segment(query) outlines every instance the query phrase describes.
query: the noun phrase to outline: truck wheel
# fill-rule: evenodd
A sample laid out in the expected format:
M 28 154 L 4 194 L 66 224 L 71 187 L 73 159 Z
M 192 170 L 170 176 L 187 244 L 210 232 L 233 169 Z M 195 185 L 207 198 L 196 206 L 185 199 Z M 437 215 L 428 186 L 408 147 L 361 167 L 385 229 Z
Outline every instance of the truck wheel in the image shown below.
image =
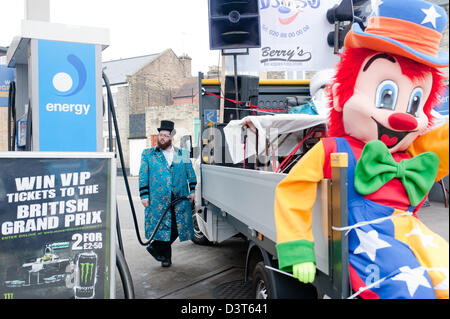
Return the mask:
M 210 245 L 211 243 L 207 238 L 201 231 L 198 225 L 197 218 L 197 214 L 195 211 L 195 207 L 193 210 L 193 220 L 194 236 L 192 240 L 195 244 L 202 245 Z
M 270 286 L 270 283 L 265 266 L 263 261 L 257 263 L 254 269 L 253 274 L 253 295 L 255 299 L 272 299 L 272 294 Z

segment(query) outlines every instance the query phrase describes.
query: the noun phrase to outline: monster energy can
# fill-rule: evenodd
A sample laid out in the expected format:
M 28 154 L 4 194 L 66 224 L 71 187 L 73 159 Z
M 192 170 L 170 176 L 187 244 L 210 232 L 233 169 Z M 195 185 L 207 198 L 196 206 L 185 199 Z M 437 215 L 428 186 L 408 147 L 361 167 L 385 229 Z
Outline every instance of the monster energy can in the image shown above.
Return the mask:
M 97 255 L 93 252 L 85 252 L 78 254 L 76 265 L 76 269 L 77 273 L 75 279 L 75 287 L 74 285 L 75 298 L 80 299 L 89 299 L 94 297 L 95 293 L 95 289 L 97 268 Z

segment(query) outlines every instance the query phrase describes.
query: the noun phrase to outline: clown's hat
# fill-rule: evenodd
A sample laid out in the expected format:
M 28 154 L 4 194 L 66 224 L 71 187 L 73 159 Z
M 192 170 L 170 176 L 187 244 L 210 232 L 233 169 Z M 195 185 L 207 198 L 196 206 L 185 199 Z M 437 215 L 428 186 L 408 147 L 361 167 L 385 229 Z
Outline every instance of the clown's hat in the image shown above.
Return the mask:
M 442 33 L 447 23 L 447 15 L 444 9 L 439 6 L 423 0 L 375 0 L 374 3 L 375 15 L 369 18 L 367 27 L 363 31 L 357 23 L 353 24 L 352 28 L 347 35 L 345 39 L 344 46 L 350 48 L 367 48 L 382 52 L 386 52 L 403 56 L 426 65 L 438 68 L 448 66 L 449 62 L 448 52 L 439 52 L 439 44 L 442 37 Z

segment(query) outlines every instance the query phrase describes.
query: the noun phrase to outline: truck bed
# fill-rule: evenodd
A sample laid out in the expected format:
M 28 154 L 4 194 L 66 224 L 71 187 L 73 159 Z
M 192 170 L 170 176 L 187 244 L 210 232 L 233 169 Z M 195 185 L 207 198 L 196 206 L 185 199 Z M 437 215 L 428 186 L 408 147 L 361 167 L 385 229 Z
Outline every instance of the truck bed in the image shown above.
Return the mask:
M 202 164 L 201 170 L 202 190 L 202 197 L 209 202 L 269 239 L 275 246 L 276 240 L 276 232 L 274 216 L 274 206 L 275 190 L 278 184 L 288 174 L 213 165 Z M 317 268 L 325 274 L 329 275 L 328 228 L 328 180 L 323 180 L 318 184 L 316 202 L 313 208 L 313 219 L 312 232 L 314 237 Z

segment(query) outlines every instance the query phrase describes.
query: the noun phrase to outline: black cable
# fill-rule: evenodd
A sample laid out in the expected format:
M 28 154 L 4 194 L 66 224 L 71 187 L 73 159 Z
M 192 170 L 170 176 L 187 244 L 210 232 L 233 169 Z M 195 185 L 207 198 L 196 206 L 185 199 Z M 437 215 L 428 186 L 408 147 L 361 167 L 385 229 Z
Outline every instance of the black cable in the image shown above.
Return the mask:
M 31 101 L 29 101 L 27 117 L 26 134 L 26 143 L 25 150 L 27 151 L 31 151 L 32 149 L 31 145 L 32 141 L 32 108 Z
M 179 201 L 189 199 L 188 197 L 181 197 L 173 200 L 162 215 L 150 238 L 147 242 L 143 242 L 140 235 L 136 214 L 127 177 L 120 138 L 115 111 L 114 103 L 111 92 L 109 80 L 104 72 L 101 73 L 107 90 L 108 102 L 108 116 L 109 122 L 108 124 L 110 137 L 109 138 L 109 147 L 112 151 L 111 125 L 109 121 L 113 120 L 116 137 L 117 147 L 119 155 L 123 177 L 124 179 L 132 214 L 137 238 L 139 242 L 142 246 L 147 246 L 153 239 L 164 217 L 169 209 Z M 123 254 L 123 246 L 121 234 L 118 214 L 116 214 L 117 218 L 116 227 L 117 225 L 117 234 L 119 245 L 119 249 L 116 253 L 116 265 L 120 274 L 126 299 L 134 299 L 134 289 L 131 274 Z
M 126 299 L 134 299 L 134 288 L 131 275 L 127 264 L 124 255 L 123 245 L 120 226 L 119 216 L 116 213 L 116 229 L 117 237 L 119 245 L 119 249 L 116 253 L 116 265 L 118 269 L 120 274 L 125 296 Z M 115 115 L 114 103 L 112 98 L 112 94 L 110 88 L 109 80 L 104 72 L 102 72 L 102 76 L 104 80 L 107 91 L 108 99 L 108 119 L 111 120 L 111 114 L 113 118 L 116 134 L 116 138 L 119 145 L 120 145 L 120 138 L 118 134 L 118 130 L 117 123 Z M 127 174 L 124 171 L 123 156 L 121 146 L 119 149 L 119 153 L 122 165 L 122 171 L 125 179 Z M 109 140 L 111 140 L 111 125 L 109 122 L 108 126 L 110 131 L 109 132 L 110 137 Z M 129 191 L 128 180 L 126 180 L 127 190 L 127 194 Z M 132 207 L 133 211 L 134 209 L 132 201 L 129 202 Z M 111 151 L 112 147 L 110 142 L 109 148 Z M 116 209 L 118 208 L 117 201 L 116 203 Z
M 111 124 L 112 118 L 111 109 L 114 109 L 114 104 L 110 107 L 111 103 L 114 101 L 109 99 L 110 95 L 108 95 L 108 144 L 109 142 L 108 148 L 109 152 L 114 152 L 113 146 L 112 143 L 112 122 Z M 121 232 L 118 205 L 116 201 L 116 230 L 119 248 L 123 255 L 125 255 Z M 105 113 L 105 105 L 104 100 L 102 100 L 103 108 L 103 117 Z M 109 87 L 109 82 L 107 88 L 108 89 Z
M 131 274 L 125 259 L 121 251 L 116 251 L 116 265 L 123 284 L 124 292 L 125 299 L 134 299 L 135 297 L 134 291 L 134 287 Z
M 8 97 L 8 134 L 8 151 L 15 151 L 15 144 L 17 128 L 16 127 L 16 117 L 15 96 L 16 88 L 15 83 L 13 80 L 10 84 L 9 88 Z M 11 124 L 13 124 L 12 128 Z M 12 130 L 13 132 L 10 131 Z
M 124 254 L 124 248 L 121 233 L 120 221 L 119 216 L 118 205 L 116 200 L 116 229 L 118 242 L 119 246 L 119 250 Z
M 189 197 L 180 197 L 173 200 L 172 201 L 167 207 L 164 212 L 161 216 L 152 234 L 149 239 L 145 244 L 144 242 L 144 246 L 147 246 L 153 239 L 156 234 L 159 227 L 162 221 L 169 209 L 170 208 L 179 202 L 183 200 L 189 200 Z
M 17 128 L 17 118 L 16 102 L 15 104 L 16 98 L 16 85 L 14 81 L 9 85 L 12 85 L 13 89 L 13 95 L 12 99 L 13 111 L 13 131 L 12 150 L 14 151 L 16 150 L 16 146 Z
M 108 78 L 104 72 L 102 72 L 102 76 L 107 90 L 108 104 L 108 108 L 111 113 L 112 118 L 116 135 L 116 139 L 121 167 L 124 180 L 129 201 L 131 208 L 132 213 L 139 242 L 143 245 L 143 243 L 141 240 L 139 230 L 137 226 L 137 220 L 135 214 L 135 210 L 128 181 L 127 176 L 125 169 L 125 166 L 120 138 L 115 111 L 115 107 L 110 87 L 110 83 Z
M 10 151 L 12 150 L 11 143 L 11 125 L 12 109 L 12 105 L 11 100 L 12 96 L 11 92 L 12 88 L 10 84 L 8 96 L 8 106 L 7 125 L 7 135 L 8 151 Z
M 114 152 L 115 151 L 113 147 L 112 126 L 112 116 L 109 106 L 108 108 L 108 133 L 109 131 L 108 140 L 108 148 L 110 152 Z
M 239 118 L 239 110 L 241 106 L 239 100 L 239 91 L 238 86 L 237 61 L 237 55 L 235 54 L 233 55 L 234 61 L 234 78 L 235 96 L 235 100 L 239 102 L 238 103 L 236 106 L 236 120 L 240 119 Z

